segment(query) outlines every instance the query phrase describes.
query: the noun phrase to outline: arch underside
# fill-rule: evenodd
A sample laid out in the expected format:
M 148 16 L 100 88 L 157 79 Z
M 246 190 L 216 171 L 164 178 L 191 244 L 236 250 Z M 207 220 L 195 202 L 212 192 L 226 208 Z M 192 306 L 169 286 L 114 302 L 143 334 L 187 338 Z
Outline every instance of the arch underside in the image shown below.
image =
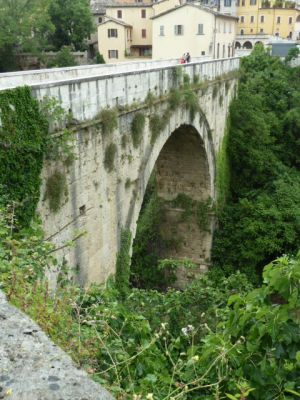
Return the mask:
M 157 193 L 163 212 L 159 230 L 164 241 L 167 245 L 162 246 L 163 252 L 158 256 L 162 259 L 190 260 L 198 266 L 195 274 L 206 270 L 210 259 L 212 236 L 212 219 L 211 214 L 204 216 L 205 224 L 199 213 L 207 211 L 210 206 L 213 195 L 212 180 L 207 151 L 207 143 L 205 144 L 202 136 L 208 137 L 209 129 L 206 119 L 202 114 L 202 127 L 196 127 L 202 130 L 202 134 L 191 124 L 182 124 L 171 133 L 163 145 L 152 169 L 156 176 L 157 188 Z M 184 267 L 177 270 L 178 286 L 184 287 L 187 281 L 187 275 Z
M 207 159 L 203 142 L 194 127 L 190 125 L 182 125 L 175 130 L 164 146 L 157 160 L 155 168 L 157 183 L 157 192 L 159 197 L 165 201 L 164 214 L 164 218 L 161 224 L 162 235 L 168 242 L 173 243 L 166 251 L 165 257 L 179 259 L 186 258 L 190 259 L 197 264 L 202 264 L 209 258 L 210 242 L 210 233 L 200 227 L 197 221 L 197 206 L 208 202 L 210 198 L 210 180 Z M 190 200 L 195 205 L 190 217 L 186 216 L 188 212 L 181 203 Z

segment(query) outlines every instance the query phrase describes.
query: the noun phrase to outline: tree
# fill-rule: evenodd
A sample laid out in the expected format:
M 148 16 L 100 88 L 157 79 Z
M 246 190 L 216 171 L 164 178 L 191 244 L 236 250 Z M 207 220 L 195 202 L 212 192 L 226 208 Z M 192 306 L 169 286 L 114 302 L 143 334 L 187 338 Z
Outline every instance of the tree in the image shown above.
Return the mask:
M 55 57 L 47 66 L 51 68 L 54 67 L 64 67 L 77 66 L 78 64 L 75 59 L 70 50 L 68 47 L 62 47 Z
M 71 46 L 76 50 L 83 50 L 85 46 L 84 40 L 93 32 L 94 28 L 89 2 L 88 0 L 51 0 L 51 3 L 49 11 L 52 23 L 56 27 L 50 39 L 56 50 L 58 50 L 63 46 Z
M 21 52 L 36 52 L 42 49 L 47 42 L 49 35 L 54 28 L 51 22 L 48 12 L 50 0 L 0 0 L 0 72 L 17 69 L 17 64 L 16 55 Z

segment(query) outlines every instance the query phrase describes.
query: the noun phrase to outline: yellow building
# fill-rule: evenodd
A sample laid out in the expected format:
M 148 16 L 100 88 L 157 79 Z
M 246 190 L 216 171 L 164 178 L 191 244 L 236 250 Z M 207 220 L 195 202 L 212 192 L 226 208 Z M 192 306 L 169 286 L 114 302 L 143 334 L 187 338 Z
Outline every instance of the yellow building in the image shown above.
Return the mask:
M 194 57 L 207 56 L 217 58 L 225 58 L 234 56 L 235 35 L 237 19 L 236 17 L 219 13 L 207 7 L 204 7 L 189 3 L 187 3 L 153 16 L 153 59 L 180 58 L 184 52 L 188 52 Z
M 127 56 L 136 57 L 151 57 L 152 51 L 152 23 L 151 18 L 153 14 L 152 4 L 143 3 L 141 4 L 133 4 L 127 3 L 122 5 L 117 4 L 106 6 L 106 15 L 103 22 L 98 25 L 98 43 L 99 51 L 103 56 L 107 63 L 113 63 L 126 60 Z
M 295 3 L 291 1 L 271 0 L 273 1 L 265 0 L 238 0 L 237 14 L 239 18 L 237 34 L 240 35 L 264 35 L 275 36 L 286 39 L 287 38 L 291 39 L 294 35 L 295 25 L 300 14 L 300 10 L 295 7 Z

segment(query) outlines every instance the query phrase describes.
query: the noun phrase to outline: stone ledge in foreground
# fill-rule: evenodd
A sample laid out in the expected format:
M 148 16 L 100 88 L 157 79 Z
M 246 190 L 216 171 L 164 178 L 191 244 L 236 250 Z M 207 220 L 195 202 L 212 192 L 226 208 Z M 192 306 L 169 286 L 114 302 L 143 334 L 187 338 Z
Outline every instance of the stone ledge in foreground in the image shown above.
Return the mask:
M 92 381 L 84 371 L 78 369 L 68 355 L 55 345 L 51 341 L 29 317 L 8 303 L 4 294 L 0 290 L 0 399 L 11 400 L 113 400 L 113 398 L 104 388 Z

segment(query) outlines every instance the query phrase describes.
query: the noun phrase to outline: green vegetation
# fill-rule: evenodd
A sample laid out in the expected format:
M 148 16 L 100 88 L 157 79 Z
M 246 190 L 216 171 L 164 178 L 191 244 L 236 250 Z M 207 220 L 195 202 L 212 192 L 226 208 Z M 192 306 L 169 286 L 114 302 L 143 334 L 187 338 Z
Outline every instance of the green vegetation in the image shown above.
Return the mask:
M 61 48 L 61 49 L 57 54 L 52 61 L 48 63 L 47 68 L 58 67 L 69 67 L 78 65 L 76 61 L 69 48 L 65 46 Z
M 31 96 L 30 89 L 26 87 L 25 87 L 0 92 L 0 198 L 4 195 L 9 203 L 14 202 L 15 208 L 15 217 L 18 221 L 20 227 L 27 226 L 34 215 L 37 203 L 39 199 L 41 181 L 40 176 L 43 163 L 43 156 L 47 146 L 47 142 L 48 124 L 46 119 L 39 110 L 38 101 Z
M 117 275 L 116 286 L 109 281 L 106 289 L 93 285 L 87 291 L 73 286 L 65 280 L 60 280 L 55 294 L 49 292 L 44 270 L 51 268 L 56 263 L 53 257 L 55 247 L 43 240 L 38 224 L 34 222 L 29 229 L 16 236 L 11 236 L 11 213 L 2 207 L 0 215 L 0 254 L 1 284 L 11 302 L 35 319 L 46 333 L 72 356 L 79 366 L 84 367 L 96 381 L 106 386 L 118 400 L 138 398 L 160 400 L 183 399 L 189 400 L 196 399 L 216 400 L 221 398 L 259 400 L 292 400 L 300 396 L 299 308 L 300 256 L 294 258 L 282 257 L 264 268 L 262 287 L 253 289 L 243 274 L 237 273 L 227 278 L 214 271 L 196 280 L 184 291 L 169 290 L 165 293 L 149 290 L 128 289 L 127 276 Z M 118 259 L 119 267 L 125 264 L 128 272 L 128 245 L 130 241 L 130 232 L 123 231 Z
M 223 150 L 218 162 L 223 164 L 222 169 L 225 174 L 227 159 L 229 160 L 230 177 L 228 201 L 219 216 L 219 228 L 215 236 L 213 253 L 215 265 L 220 266 L 224 271 L 243 270 L 255 280 L 256 270 L 282 253 L 295 253 L 300 241 L 300 217 L 299 132 L 300 124 L 299 91 L 300 87 L 299 68 L 292 69 L 278 59 L 268 55 L 257 45 L 251 56 L 242 60 L 242 74 L 237 98 L 232 102 L 229 119 L 228 134 L 226 139 L 227 156 Z M 223 199 L 226 191 L 222 190 Z M 222 182 L 219 176 L 218 185 Z
M 66 179 L 65 175 L 61 172 L 57 170 L 55 171 L 54 171 L 52 175 L 47 179 L 46 184 L 45 199 L 49 200 L 49 204 L 50 210 L 54 213 L 58 211 L 61 205 L 63 198 L 68 194 L 67 189 L 66 183 Z
M 130 256 L 131 236 L 131 232 L 123 229 L 121 232 L 120 243 L 120 250 L 117 255 L 116 268 L 116 275 L 115 280 L 116 288 L 120 294 L 122 298 L 125 298 L 129 291 L 130 266 Z
M 99 116 L 101 120 L 102 133 L 104 137 L 109 136 L 118 126 L 118 113 L 116 109 L 114 108 L 105 108 L 100 111 Z
M 115 157 L 117 153 L 117 146 L 115 143 L 111 143 L 105 148 L 104 165 L 105 169 L 109 172 L 112 172 L 114 168 L 114 165 Z
M 86 47 L 85 40 L 94 29 L 90 8 L 89 1 L 85 0 L 4 0 L 0 0 L 0 21 L 2 22 L 0 28 L 0 72 L 2 72 L 21 69 L 20 68 L 18 55 L 23 52 L 29 52 L 40 57 L 43 51 L 48 50 L 60 51 L 65 46 L 69 46 L 75 50 L 84 50 Z M 66 60 L 66 55 L 60 57 Z
M 145 122 L 145 116 L 142 112 L 137 112 L 134 116 L 134 117 L 131 124 L 131 131 L 133 144 L 135 148 L 138 148 L 140 144 L 144 132 Z

